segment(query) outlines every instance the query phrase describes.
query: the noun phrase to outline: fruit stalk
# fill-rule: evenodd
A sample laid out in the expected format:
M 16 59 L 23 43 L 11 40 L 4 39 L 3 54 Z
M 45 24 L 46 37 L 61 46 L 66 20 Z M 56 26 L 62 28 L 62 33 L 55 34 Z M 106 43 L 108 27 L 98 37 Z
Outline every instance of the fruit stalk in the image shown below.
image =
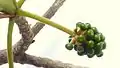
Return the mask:
M 69 34 L 69 35 L 73 35 L 75 33 L 73 31 L 65 27 L 54 22 L 49 20 L 50 19 L 48 19 L 44 17 L 39 16 L 26 11 L 24 11 L 20 9 L 18 9 L 17 12 L 18 15 L 23 16 L 29 17 L 37 20 L 49 25 L 63 31 Z

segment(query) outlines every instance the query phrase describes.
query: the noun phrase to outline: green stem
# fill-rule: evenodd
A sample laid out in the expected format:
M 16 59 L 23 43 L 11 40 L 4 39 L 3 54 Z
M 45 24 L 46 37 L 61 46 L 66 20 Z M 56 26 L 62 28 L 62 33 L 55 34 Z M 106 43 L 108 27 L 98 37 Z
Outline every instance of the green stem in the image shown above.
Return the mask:
M 23 4 L 25 0 L 19 0 L 17 4 L 18 8 L 22 8 L 21 7 Z
M 67 28 L 52 21 L 51 21 L 48 19 L 44 17 L 39 16 L 26 11 L 19 9 L 18 8 L 17 13 L 18 15 L 23 16 L 29 17 L 37 20 L 49 25 L 63 31 L 71 35 L 75 34 L 74 33 L 74 32 Z
M 13 3 L 16 7 L 17 8 L 16 0 L 13 0 Z
M 13 63 L 13 57 L 12 44 L 12 35 L 14 23 L 14 22 L 10 17 L 9 22 L 8 28 L 7 41 L 7 55 L 9 66 L 9 68 L 14 68 Z

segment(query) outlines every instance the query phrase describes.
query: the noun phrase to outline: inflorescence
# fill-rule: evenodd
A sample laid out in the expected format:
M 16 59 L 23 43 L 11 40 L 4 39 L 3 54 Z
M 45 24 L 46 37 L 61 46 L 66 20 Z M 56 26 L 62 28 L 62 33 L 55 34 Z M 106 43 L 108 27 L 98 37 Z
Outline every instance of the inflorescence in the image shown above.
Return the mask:
M 87 23 L 78 22 L 76 25 L 76 28 L 74 30 L 74 35 L 73 36 L 69 36 L 69 39 L 67 44 L 65 45 L 66 49 L 71 50 L 73 49 L 78 52 L 76 53 L 80 56 L 86 55 L 90 58 L 91 58 L 95 55 L 98 57 L 104 56 L 103 55 L 102 49 L 103 51 L 106 47 L 105 37 L 104 37 L 102 33 L 98 32 L 97 28 L 96 27 L 92 27 L 91 24 Z

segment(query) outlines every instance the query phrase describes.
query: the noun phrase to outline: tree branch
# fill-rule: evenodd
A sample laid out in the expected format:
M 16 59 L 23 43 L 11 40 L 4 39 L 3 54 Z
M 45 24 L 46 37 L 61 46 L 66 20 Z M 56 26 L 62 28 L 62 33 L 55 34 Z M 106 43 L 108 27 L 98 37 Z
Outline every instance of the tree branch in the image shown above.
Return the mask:
M 67 63 L 63 63 L 60 61 L 53 60 L 46 58 L 39 57 L 33 56 L 25 53 L 22 55 L 14 55 L 14 62 L 24 64 L 29 64 L 34 65 L 38 67 L 51 68 L 86 68 L 88 67 L 77 66 Z M 7 63 L 7 57 L 6 50 L 1 50 L 0 53 L 0 65 Z
M 14 54 L 19 54 L 23 53 L 27 50 L 29 45 L 31 44 L 34 37 L 34 34 L 31 29 L 30 26 L 24 17 L 20 16 L 16 16 L 14 19 L 19 28 L 20 32 L 20 33 L 22 36 L 22 37 L 14 46 L 13 48 L 14 52 L 13 50 Z
M 23 54 L 25 55 L 21 58 L 20 62 L 21 64 L 24 63 L 25 65 L 25 63 L 34 65 L 38 67 L 51 68 L 84 68 L 80 66 L 76 66 L 68 63 L 63 63 L 60 61 L 55 61 L 54 59 L 54 61 L 50 59 L 46 58 L 38 57 L 26 54 Z

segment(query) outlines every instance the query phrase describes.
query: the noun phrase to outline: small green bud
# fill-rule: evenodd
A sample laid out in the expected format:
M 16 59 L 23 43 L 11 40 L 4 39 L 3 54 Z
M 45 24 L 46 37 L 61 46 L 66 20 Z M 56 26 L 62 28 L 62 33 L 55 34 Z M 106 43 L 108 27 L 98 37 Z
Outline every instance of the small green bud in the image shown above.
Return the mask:
M 100 34 L 95 34 L 94 39 L 96 42 L 100 42 L 101 41 L 101 37 Z
M 94 31 L 91 29 L 90 28 L 87 32 L 87 35 L 90 37 L 94 37 Z
M 77 37 L 77 41 L 80 42 L 81 42 L 85 41 L 85 37 L 82 35 L 81 35 Z
M 102 57 L 103 56 L 103 52 L 102 51 L 98 54 L 95 55 L 98 57 Z
M 80 52 L 84 52 L 84 48 L 81 46 L 77 46 L 77 51 Z
M 94 47 L 94 41 L 90 40 L 89 42 L 88 40 L 88 46 L 87 44 L 88 48 L 90 48 Z
M 95 54 L 98 54 L 102 51 L 102 47 L 101 43 L 97 43 L 97 45 L 95 47 Z
M 80 26 L 81 30 L 85 30 L 86 28 L 85 29 L 85 24 L 83 23 L 82 22 Z
M 98 31 L 96 27 L 92 27 L 91 29 L 93 30 L 95 34 L 99 32 Z
M 90 59 L 91 58 L 95 55 L 95 53 L 94 49 L 88 49 L 87 55 Z
M 77 24 L 76 22 L 76 28 L 79 27 L 80 29 L 82 22 L 78 22 Z
M 86 23 L 85 26 L 86 29 L 90 29 L 91 27 L 92 26 L 88 23 Z
M 106 42 L 103 42 L 103 49 L 102 47 L 103 50 L 106 49 Z
M 102 50 L 106 49 L 106 41 L 105 43 L 104 41 L 97 44 L 101 45 L 101 49 L 104 49 Z
M 67 44 L 65 45 L 66 49 L 71 50 L 73 49 L 73 44 Z
M 102 33 L 99 33 L 100 37 L 101 37 L 101 41 L 104 41 L 105 39 L 105 38 Z

